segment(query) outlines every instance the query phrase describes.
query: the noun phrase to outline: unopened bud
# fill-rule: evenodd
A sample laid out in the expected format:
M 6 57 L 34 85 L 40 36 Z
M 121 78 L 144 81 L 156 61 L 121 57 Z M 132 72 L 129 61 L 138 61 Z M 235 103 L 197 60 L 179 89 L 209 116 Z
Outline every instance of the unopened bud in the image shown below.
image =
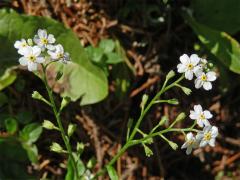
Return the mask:
M 144 108 L 146 104 L 148 99 L 148 95 L 146 94 L 145 93 L 142 97 L 142 100 L 140 106 L 142 109 Z
M 51 122 L 47 120 L 44 120 L 42 124 L 42 127 L 49 130 L 55 129 L 58 127 L 54 127 L 56 126 Z
M 73 134 L 77 127 L 76 124 L 69 124 L 67 132 L 69 137 Z
M 57 144 L 59 143 L 53 142 L 51 146 L 50 145 L 50 150 L 57 153 L 61 153 L 65 152 L 61 146 L 62 145 Z
M 168 80 L 175 76 L 175 72 L 172 70 L 167 74 L 166 79 Z
M 177 117 L 175 121 L 177 122 L 182 120 L 185 119 L 186 115 L 186 114 L 182 112 L 183 113 L 180 113 Z

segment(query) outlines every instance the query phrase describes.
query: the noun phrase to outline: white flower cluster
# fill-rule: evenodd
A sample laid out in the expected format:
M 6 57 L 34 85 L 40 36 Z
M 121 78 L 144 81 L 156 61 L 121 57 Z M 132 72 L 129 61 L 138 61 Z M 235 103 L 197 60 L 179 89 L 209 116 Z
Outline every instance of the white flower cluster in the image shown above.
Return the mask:
M 206 69 L 208 63 L 207 63 L 206 59 L 203 59 L 198 56 L 199 55 L 193 54 L 189 57 L 187 54 L 183 54 L 179 59 L 180 59 L 181 63 L 177 65 L 178 72 L 180 73 L 184 73 L 186 79 L 191 80 L 193 79 L 194 75 L 196 76 L 195 83 L 195 88 L 199 89 L 199 88 L 203 87 L 203 89 L 207 90 L 211 90 L 212 88 L 212 82 L 216 80 L 216 73 L 212 71 L 209 71 L 207 67 Z
M 199 126 L 203 128 L 203 130 L 198 132 L 195 138 L 194 136 L 191 132 L 186 135 L 186 140 L 184 144 L 183 144 L 181 148 L 186 148 L 186 153 L 189 154 L 190 154 L 193 148 L 202 147 L 203 147 L 209 144 L 210 146 L 214 147 L 215 145 L 215 140 L 218 134 L 218 128 L 215 126 L 211 126 L 211 125 L 208 120 L 209 119 L 210 119 L 214 116 L 207 110 L 203 110 L 201 105 L 195 105 L 193 110 L 190 111 L 190 116 L 189 114 L 190 119 L 194 120 Z
M 34 37 L 32 41 L 32 39 L 28 39 L 27 41 L 24 39 L 19 40 L 15 42 L 14 46 L 17 50 L 18 48 L 18 53 L 23 56 L 19 59 L 19 63 L 23 66 L 27 66 L 29 71 L 36 71 L 39 64 L 43 63 L 48 60 L 53 61 L 60 61 L 64 63 L 66 63 L 71 60 L 70 59 L 69 53 L 65 52 L 64 51 L 63 46 L 60 44 L 55 44 L 56 40 L 52 34 L 47 34 L 47 31 L 43 29 L 39 29 L 37 33 Z

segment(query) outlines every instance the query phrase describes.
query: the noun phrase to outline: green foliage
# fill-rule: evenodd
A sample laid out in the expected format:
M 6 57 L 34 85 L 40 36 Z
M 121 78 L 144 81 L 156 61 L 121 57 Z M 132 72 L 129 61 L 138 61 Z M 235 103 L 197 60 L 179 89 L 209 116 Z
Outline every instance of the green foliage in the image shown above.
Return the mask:
M 107 171 L 109 176 L 111 180 L 118 180 L 118 176 L 116 170 L 110 165 L 109 165 L 105 168 L 107 168 Z
M 8 133 L 13 134 L 17 131 L 18 125 L 16 119 L 10 117 L 6 119 L 5 120 L 5 126 Z
M 199 39 L 206 47 L 209 51 L 217 57 L 219 61 L 220 61 L 233 72 L 240 74 L 240 46 L 238 42 L 225 32 L 218 31 L 206 26 L 195 21 L 191 16 L 186 13 L 183 14 L 183 15 L 185 19 L 192 28 L 197 35 Z
M 104 71 L 107 75 L 109 74 L 108 69 L 108 65 L 111 64 L 117 64 L 123 62 L 123 58 L 119 52 L 118 53 L 118 49 L 120 45 L 118 42 L 119 41 L 114 41 L 111 39 L 105 39 L 101 40 L 98 47 L 88 46 L 86 49 L 86 53 L 87 51 L 88 55 L 93 62 L 94 63 L 104 70 Z
M 16 79 L 17 77 L 16 72 L 11 68 L 7 68 L 4 72 L 0 77 L 0 91 L 12 84 Z M 1 67 L 0 69 L 0 74 L 1 72 Z M 0 49 L 0 53 L 1 55 L 1 51 Z M 1 56 L 0 59 L 1 61 Z
M 65 66 L 59 65 L 55 65 L 55 69 L 62 69 L 64 74 L 59 83 L 64 87 L 64 91 L 61 96 L 67 96 L 71 98 L 71 100 L 75 101 L 81 97 L 81 105 L 91 104 L 99 101 L 106 97 L 108 93 L 107 83 L 107 79 L 103 71 L 91 63 L 86 53 L 82 47 L 80 42 L 75 34 L 71 30 L 67 29 L 60 23 L 52 19 L 44 17 L 31 16 L 21 15 L 12 10 L 0 9 L 0 43 L 5 45 L 0 50 L 1 67 L 0 70 L 4 71 L 7 67 L 18 64 L 17 60 L 19 56 L 13 46 L 14 42 L 22 38 L 28 38 L 33 37 L 39 28 L 44 28 L 50 33 L 54 34 L 58 42 L 62 44 L 67 52 L 69 52 L 73 62 L 69 65 Z
M 191 6 L 193 10 L 194 14 L 194 16 L 198 22 L 216 30 L 223 31 L 228 33 L 233 34 L 239 31 L 240 29 L 240 19 L 238 18 L 240 15 L 239 6 L 240 8 L 240 1 L 238 0 L 208 0 L 192 0 L 191 2 Z

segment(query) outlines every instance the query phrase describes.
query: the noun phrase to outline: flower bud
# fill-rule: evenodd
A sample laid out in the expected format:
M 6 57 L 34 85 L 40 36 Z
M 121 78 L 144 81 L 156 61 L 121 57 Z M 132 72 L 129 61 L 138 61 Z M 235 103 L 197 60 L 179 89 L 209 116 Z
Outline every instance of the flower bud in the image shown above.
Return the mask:
M 33 99 L 36 99 L 41 101 L 44 102 L 50 106 L 52 105 L 37 91 L 33 91 L 32 96 Z
M 75 131 L 77 127 L 76 124 L 69 124 L 67 132 L 69 137 L 71 137 L 74 132 Z
M 179 101 L 178 100 L 174 98 L 175 99 L 171 99 L 167 100 L 167 103 L 174 105 L 178 105 L 179 103 Z
M 61 146 L 62 145 L 57 144 L 59 143 L 53 142 L 51 146 L 50 145 L 50 150 L 57 153 L 61 153 L 65 152 Z
M 163 116 L 159 122 L 159 124 L 157 125 L 162 126 L 164 123 L 165 125 L 165 122 L 169 119 L 165 116 Z
M 33 46 L 33 40 L 31 39 L 27 39 L 27 42 L 29 46 Z
M 148 95 L 146 94 L 145 93 L 142 97 L 142 100 L 140 106 L 142 109 L 144 108 L 146 104 L 148 99 Z
M 151 157 L 149 156 L 153 155 L 153 153 L 151 149 L 147 146 L 144 144 L 143 143 L 144 150 L 147 157 Z
M 180 113 L 177 117 L 175 121 L 177 122 L 182 120 L 185 119 L 186 115 L 186 114 L 182 112 L 183 113 Z
M 166 79 L 167 80 L 168 80 L 175 76 L 175 72 L 172 70 L 167 74 Z
M 192 91 L 190 91 L 192 90 L 188 88 L 180 85 L 179 86 L 186 95 L 190 95 Z
M 175 150 L 179 147 L 178 146 L 176 143 L 172 141 L 168 141 L 169 144 L 173 150 Z
M 42 124 L 42 127 L 49 130 L 56 129 L 58 129 L 53 123 L 47 120 L 44 120 Z

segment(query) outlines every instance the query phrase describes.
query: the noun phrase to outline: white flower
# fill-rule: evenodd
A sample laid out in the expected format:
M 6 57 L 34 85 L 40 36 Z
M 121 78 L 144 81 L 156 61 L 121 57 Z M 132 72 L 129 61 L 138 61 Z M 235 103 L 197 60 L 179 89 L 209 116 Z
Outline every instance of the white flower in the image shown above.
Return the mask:
M 55 46 L 54 51 L 50 50 L 48 50 L 48 54 L 50 55 L 53 60 L 58 60 L 64 62 L 62 63 L 67 63 L 70 59 L 69 53 L 65 52 L 67 53 L 65 53 L 62 45 L 59 44 Z
M 203 111 L 202 106 L 200 105 L 194 105 L 194 111 L 191 110 L 190 113 L 189 117 L 194 120 L 196 120 L 198 125 L 201 127 L 205 126 L 209 126 L 210 124 L 208 120 L 208 119 L 212 118 L 212 113 L 211 115 L 210 111 L 206 110 Z
M 15 48 L 18 49 L 18 53 L 22 55 L 20 52 L 22 52 L 20 50 L 27 47 L 28 45 L 25 39 L 21 39 L 21 40 L 15 42 L 14 45 Z
M 50 49 L 50 50 L 54 48 L 55 47 L 51 44 L 55 43 L 55 39 L 53 35 L 51 34 L 48 35 L 46 31 L 47 30 L 41 29 L 39 29 L 37 35 L 34 36 L 34 39 L 33 39 L 36 44 L 43 50 L 45 50 L 45 48 Z
M 38 69 L 37 68 L 38 63 L 42 63 L 46 60 L 42 57 L 40 57 L 41 51 L 41 49 L 37 46 L 32 46 L 34 47 L 27 46 L 26 48 L 20 49 L 20 54 L 21 54 L 24 56 L 19 59 L 19 63 L 23 66 L 28 66 L 28 70 L 30 71 L 34 71 Z
M 187 134 L 186 137 L 185 143 L 182 145 L 181 149 L 187 148 L 186 149 L 186 154 L 189 155 L 192 151 L 193 148 L 197 148 L 198 144 L 196 140 L 196 139 L 191 132 Z
M 210 72 L 204 73 L 205 72 L 197 73 L 196 72 L 197 78 L 195 81 L 195 88 L 199 89 L 200 87 L 201 89 L 202 85 L 205 90 L 209 90 L 212 89 L 212 83 L 210 83 L 216 80 L 216 73 L 211 71 Z
M 192 54 L 189 58 L 188 55 L 184 54 L 179 58 L 181 62 L 181 63 L 177 65 L 178 71 L 180 73 L 185 73 L 185 78 L 189 80 L 192 80 L 193 78 L 193 72 L 194 74 L 197 70 L 198 72 L 199 67 L 197 66 L 200 60 L 200 59 L 196 54 Z
M 196 138 L 199 142 L 200 140 L 200 145 L 198 146 L 202 147 L 206 146 L 208 144 L 213 147 L 215 146 L 215 140 L 218 134 L 218 128 L 215 126 L 205 126 L 203 130 L 204 131 L 199 132 L 196 136 Z

